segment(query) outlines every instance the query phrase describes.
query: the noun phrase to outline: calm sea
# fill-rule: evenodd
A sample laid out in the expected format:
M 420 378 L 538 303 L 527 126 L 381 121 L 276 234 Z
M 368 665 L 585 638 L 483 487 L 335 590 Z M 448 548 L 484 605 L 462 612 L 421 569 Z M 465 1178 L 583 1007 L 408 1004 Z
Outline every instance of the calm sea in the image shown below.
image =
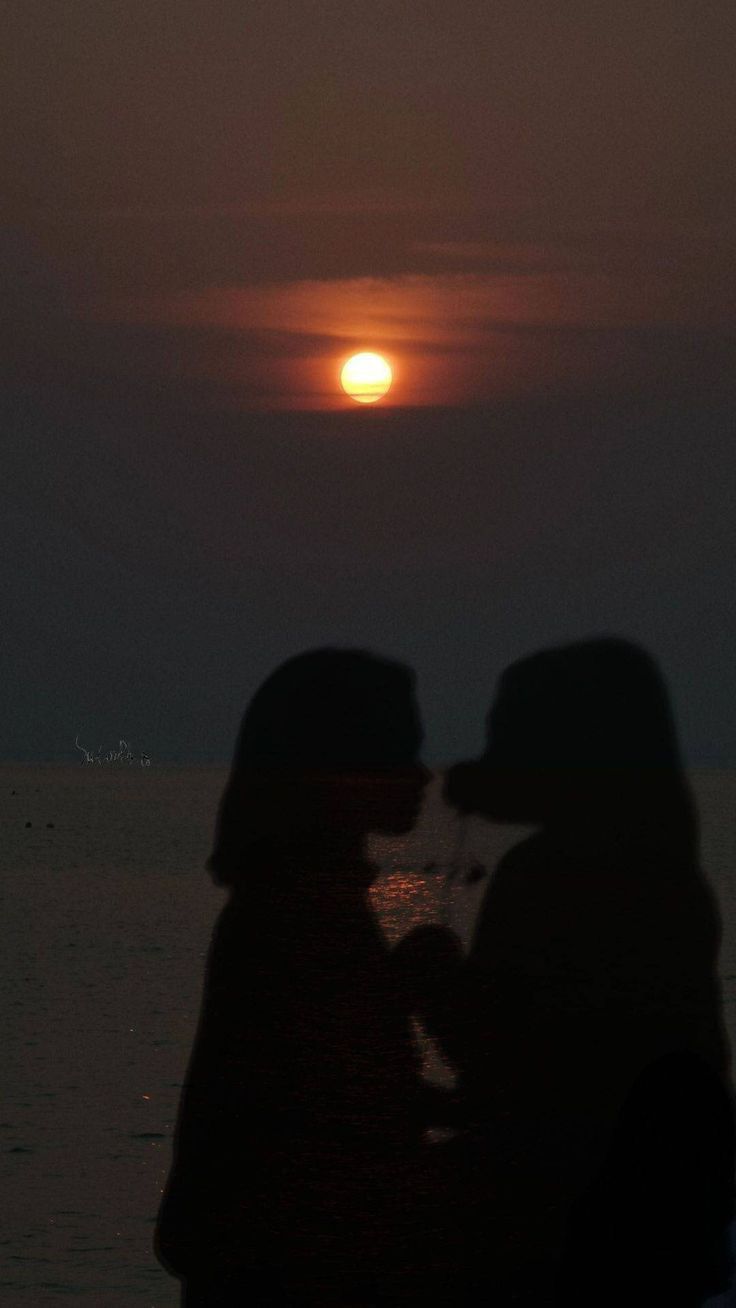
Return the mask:
M 203 871 L 225 771 L 213 768 L 2 767 L 0 771 L 0 861 L 2 865 L 2 954 L 0 958 L 0 1007 L 3 1093 L 0 1126 L 0 1184 L 6 1213 L 0 1231 L 0 1301 L 8 1308 L 66 1302 L 122 1308 L 137 1302 L 149 1308 L 178 1308 L 177 1286 L 157 1265 L 151 1251 L 154 1220 L 170 1157 L 171 1131 L 198 1010 L 206 948 L 222 898 Z M 467 891 L 459 875 L 448 891 L 444 874 L 450 865 L 491 867 L 522 832 L 473 822 L 463 828 L 445 811 L 433 789 L 415 833 L 403 840 L 375 840 L 371 852 L 384 870 L 374 892 L 374 907 L 391 942 L 420 921 L 449 921 L 467 941 L 484 881 Z M 712 772 L 693 776 L 703 827 L 703 862 L 720 901 L 724 932 L 721 965 L 729 1032 L 736 1035 L 736 774 Z

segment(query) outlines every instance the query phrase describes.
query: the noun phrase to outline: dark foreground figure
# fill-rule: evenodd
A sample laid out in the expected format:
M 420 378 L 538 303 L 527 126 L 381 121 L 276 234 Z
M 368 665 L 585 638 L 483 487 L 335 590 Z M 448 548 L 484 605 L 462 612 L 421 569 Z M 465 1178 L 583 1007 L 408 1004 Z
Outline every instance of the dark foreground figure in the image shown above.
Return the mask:
M 174 1161 L 158 1221 L 157 1252 L 165 1266 L 182 1281 L 185 1308 L 238 1308 L 242 1304 L 348 1305 L 409 1302 L 415 1295 L 408 1282 L 427 1259 L 429 1196 L 425 1201 L 422 1091 L 402 988 L 368 907 L 367 892 L 375 873 L 362 854 L 368 831 L 405 832 L 414 825 L 428 775 L 418 762 L 421 735 L 410 671 L 360 652 L 326 650 L 300 656 L 278 669 L 258 692 L 245 715 L 221 809 L 211 869 L 231 895 L 216 925 L 208 962 L 201 1018 L 180 1107 Z
M 454 1147 L 458 1249 L 463 1249 L 456 1302 L 585 1308 L 693 1308 L 728 1285 L 727 1226 L 733 1210 L 734 1136 L 727 1049 L 715 972 L 720 930 L 713 900 L 698 867 L 696 819 L 680 761 L 665 689 L 655 665 L 643 651 L 621 640 L 599 640 L 547 651 L 518 662 L 505 673 L 489 715 L 487 750 L 478 762 L 459 765 L 448 774 L 446 796 L 460 810 L 538 828 L 504 858 L 490 881 L 467 962 L 446 933 L 425 929 L 403 944 L 415 970 L 415 997 L 423 991 L 423 1016 L 460 1074 L 464 1129 Z

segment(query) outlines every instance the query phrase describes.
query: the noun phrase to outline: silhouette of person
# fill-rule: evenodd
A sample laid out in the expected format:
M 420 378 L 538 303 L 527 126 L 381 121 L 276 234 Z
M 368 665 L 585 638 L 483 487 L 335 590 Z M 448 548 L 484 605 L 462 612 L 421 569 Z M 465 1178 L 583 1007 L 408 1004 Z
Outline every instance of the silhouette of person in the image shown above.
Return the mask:
M 427 929 L 414 940 L 415 972 L 426 977 L 423 1016 L 459 1073 L 465 1128 L 456 1172 L 466 1194 L 464 1260 L 467 1301 L 567 1305 L 656 1305 L 692 1308 L 727 1285 L 726 1231 L 733 1207 L 734 1142 L 728 1052 L 715 972 L 720 929 L 715 904 L 698 866 L 696 816 L 680 760 L 666 689 L 651 658 L 632 643 L 602 638 L 536 653 L 505 671 L 488 718 L 487 746 L 482 759 L 449 770 L 445 796 L 459 811 L 534 826 L 536 830 L 502 859 L 488 886 L 466 963 L 448 935 Z
M 428 774 L 417 760 L 422 737 L 410 670 L 361 651 L 326 649 L 302 654 L 279 667 L 260 688 L 245 713 L 220 811 L 210 869 L 231 894 L 215 927 L 207 968 L 201 1016 L 181 1101 L 171 1173 L 159 1215 L 156 1242 L 158 1257 L 182 1282 L 186 1308 L 240 1304 L 359 1304 L 387 1300 L 409 1257 L 411 1198 L 416 1192 L 424 1122 L 419 1068 L 399 979 L 369 908 L 366 894 L 375 874 L 362 852 L 367 832 L 407 832 L 415 822 Z

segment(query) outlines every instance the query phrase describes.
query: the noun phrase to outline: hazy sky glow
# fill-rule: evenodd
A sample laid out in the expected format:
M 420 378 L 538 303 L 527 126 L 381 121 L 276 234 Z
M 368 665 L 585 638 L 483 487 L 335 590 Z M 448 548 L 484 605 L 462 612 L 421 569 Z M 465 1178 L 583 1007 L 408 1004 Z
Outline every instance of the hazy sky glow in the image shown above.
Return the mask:
M 6 106 L 0 129 L 6 187 L 1 220 L 4 444 L 17 502 L 5 547 L 7 613 L 18 614 L 10 705 L 15 751 L 44 751 L 44 705 L 65 700 L 77 675 L 74 630 L 91 669 L 69 702 L 76 716 L 121 716 L 108 682 L 110 657 L 130 716 L 138 702 L 104 636 L 116 607 L 159 667 L 173 627 L 182 632 L 180 675 L 196 704 L 223 626 L 247 691 L 271 663 L 308 643 L 360 641 L 427 665 L 443 753 L 453 753 L 452 712 L 438 698 L 442 678 L 479 679 L 461 731 L 467 739 L 503 657 L 548 639 L 610 628 L 645 639 L 672 670 L 683 706 L 691 686 L 724 684 L 690 734 L 699 752 L 736 750 L 725 650 L 731 650 L 733 431 L 736 284 L 733 12 L 730 0 L 699 6 L 688 0 L 436 3 L 341 0 L 126 0 L 12 0 L 4 38 Z M 340 390 L 340 364 L 359 349 L 387 354 L 395 371 L 390 393 L 367 414 Z M 233 690 L 223 681 L 215 745 L 194 732 L 205 753 L 226 753 Z M 29 648 L 50 647 L 59 658 L 18 697 Z M 186 625 L 189 587 L 207 594 L 208 631 Z M 197 748 L 168 723 L 165 749 L 180 757 Z M 156 698 L 139 652 L 143 704 Z M 174 586 L 182 610 L 163 621 Z M 52 750 L 68 732 L 60 709 Z M 58 580 L 73 557 L 77 580 Z M 136 554 L 127 531 L 148 543 Z
M 62 316 L 166 331 L 174 353 L 189 352 L 175 332 L 219 330 L 222 340 L 189 360 L 192 373 L 219 374 L 221 400 L 256 407 L 332 407 L 343 404 L 332 361 L 346 347 L 396 349 L 403 363 L 391 404 L 464 403 L 545 386 L 607 384 L 659 383 L 676 361 L 677 345 L 656 336 L 693 328 L 706 335 L 699 378 L 709 378 L 723 333 L 732 331 L 735 275 L 729 211 L 736 186 L 732 66 L 732 11 L 726 0 L 701 8 L 682 0 L 609 5 L 577 0 L 554 13 L 541 2 L 374 5 L 370 13 L 375 39 L 365 40 L 366 13 L 357 0 L 208 6 L 199 0 L 129 5 L 72 0 L 62 10 L 33 0 L 17 5 L 8 50 L 11 107 L 2 124 L 13 182 L 6 211 L 9 223 L 63 305 Z M 135 367 L 118 340 L 112 358 L 89 361 L 127 378 Z M 629 328 L 638 334 L 629 349 L 620 338 Z
M 708 252 L 700 267 L 654 241 L 649 251 L 608 258 L 552 251 L 545 260 L 537 247 L 489 248 L 457 245 L 449 253 L 455 263 L 496 265 L 494 270 L 399 274 L 395 276 L 301 280 L 180 292 L 131 301 L 108 302 L 93 310 L 101 319 L 185 332 L 194 329 L 215 329 L 241 341 L 242 363 L 227 371 L 227 384 L 248 403 L 248 382 L 265 392 L 262 404 L 278 408 L 333 408 L 345 403 L 335 385 L 335 357 L 359 346 L 393 352 L 401 367 L 389 402 L 396 405 L 459 404 L 511 395 L 537 394 L 540 389 L 617 383 L 620 373 L 631 388 L 654 379 L 662 384 L 678 336 L 697 334 L 704 346 L 697 383 L 704 379 L 720 344 L 732 338 L 734 278 L 729 276 L 730 251 Z

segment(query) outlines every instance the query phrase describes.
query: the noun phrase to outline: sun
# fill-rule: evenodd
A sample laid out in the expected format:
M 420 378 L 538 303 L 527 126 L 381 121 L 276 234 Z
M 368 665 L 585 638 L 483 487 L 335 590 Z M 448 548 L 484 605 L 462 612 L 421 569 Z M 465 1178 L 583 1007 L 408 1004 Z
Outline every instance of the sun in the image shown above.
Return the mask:
M 393 376 L 391 367 L 385 358 L 373 352 L 361 352 L 348 359 L 340 372 L 340 380 L 343 390 L 353 399 L 359 403 L 366 404 L 374 403 L 382 398 L 388 391 L 392 383 Z

